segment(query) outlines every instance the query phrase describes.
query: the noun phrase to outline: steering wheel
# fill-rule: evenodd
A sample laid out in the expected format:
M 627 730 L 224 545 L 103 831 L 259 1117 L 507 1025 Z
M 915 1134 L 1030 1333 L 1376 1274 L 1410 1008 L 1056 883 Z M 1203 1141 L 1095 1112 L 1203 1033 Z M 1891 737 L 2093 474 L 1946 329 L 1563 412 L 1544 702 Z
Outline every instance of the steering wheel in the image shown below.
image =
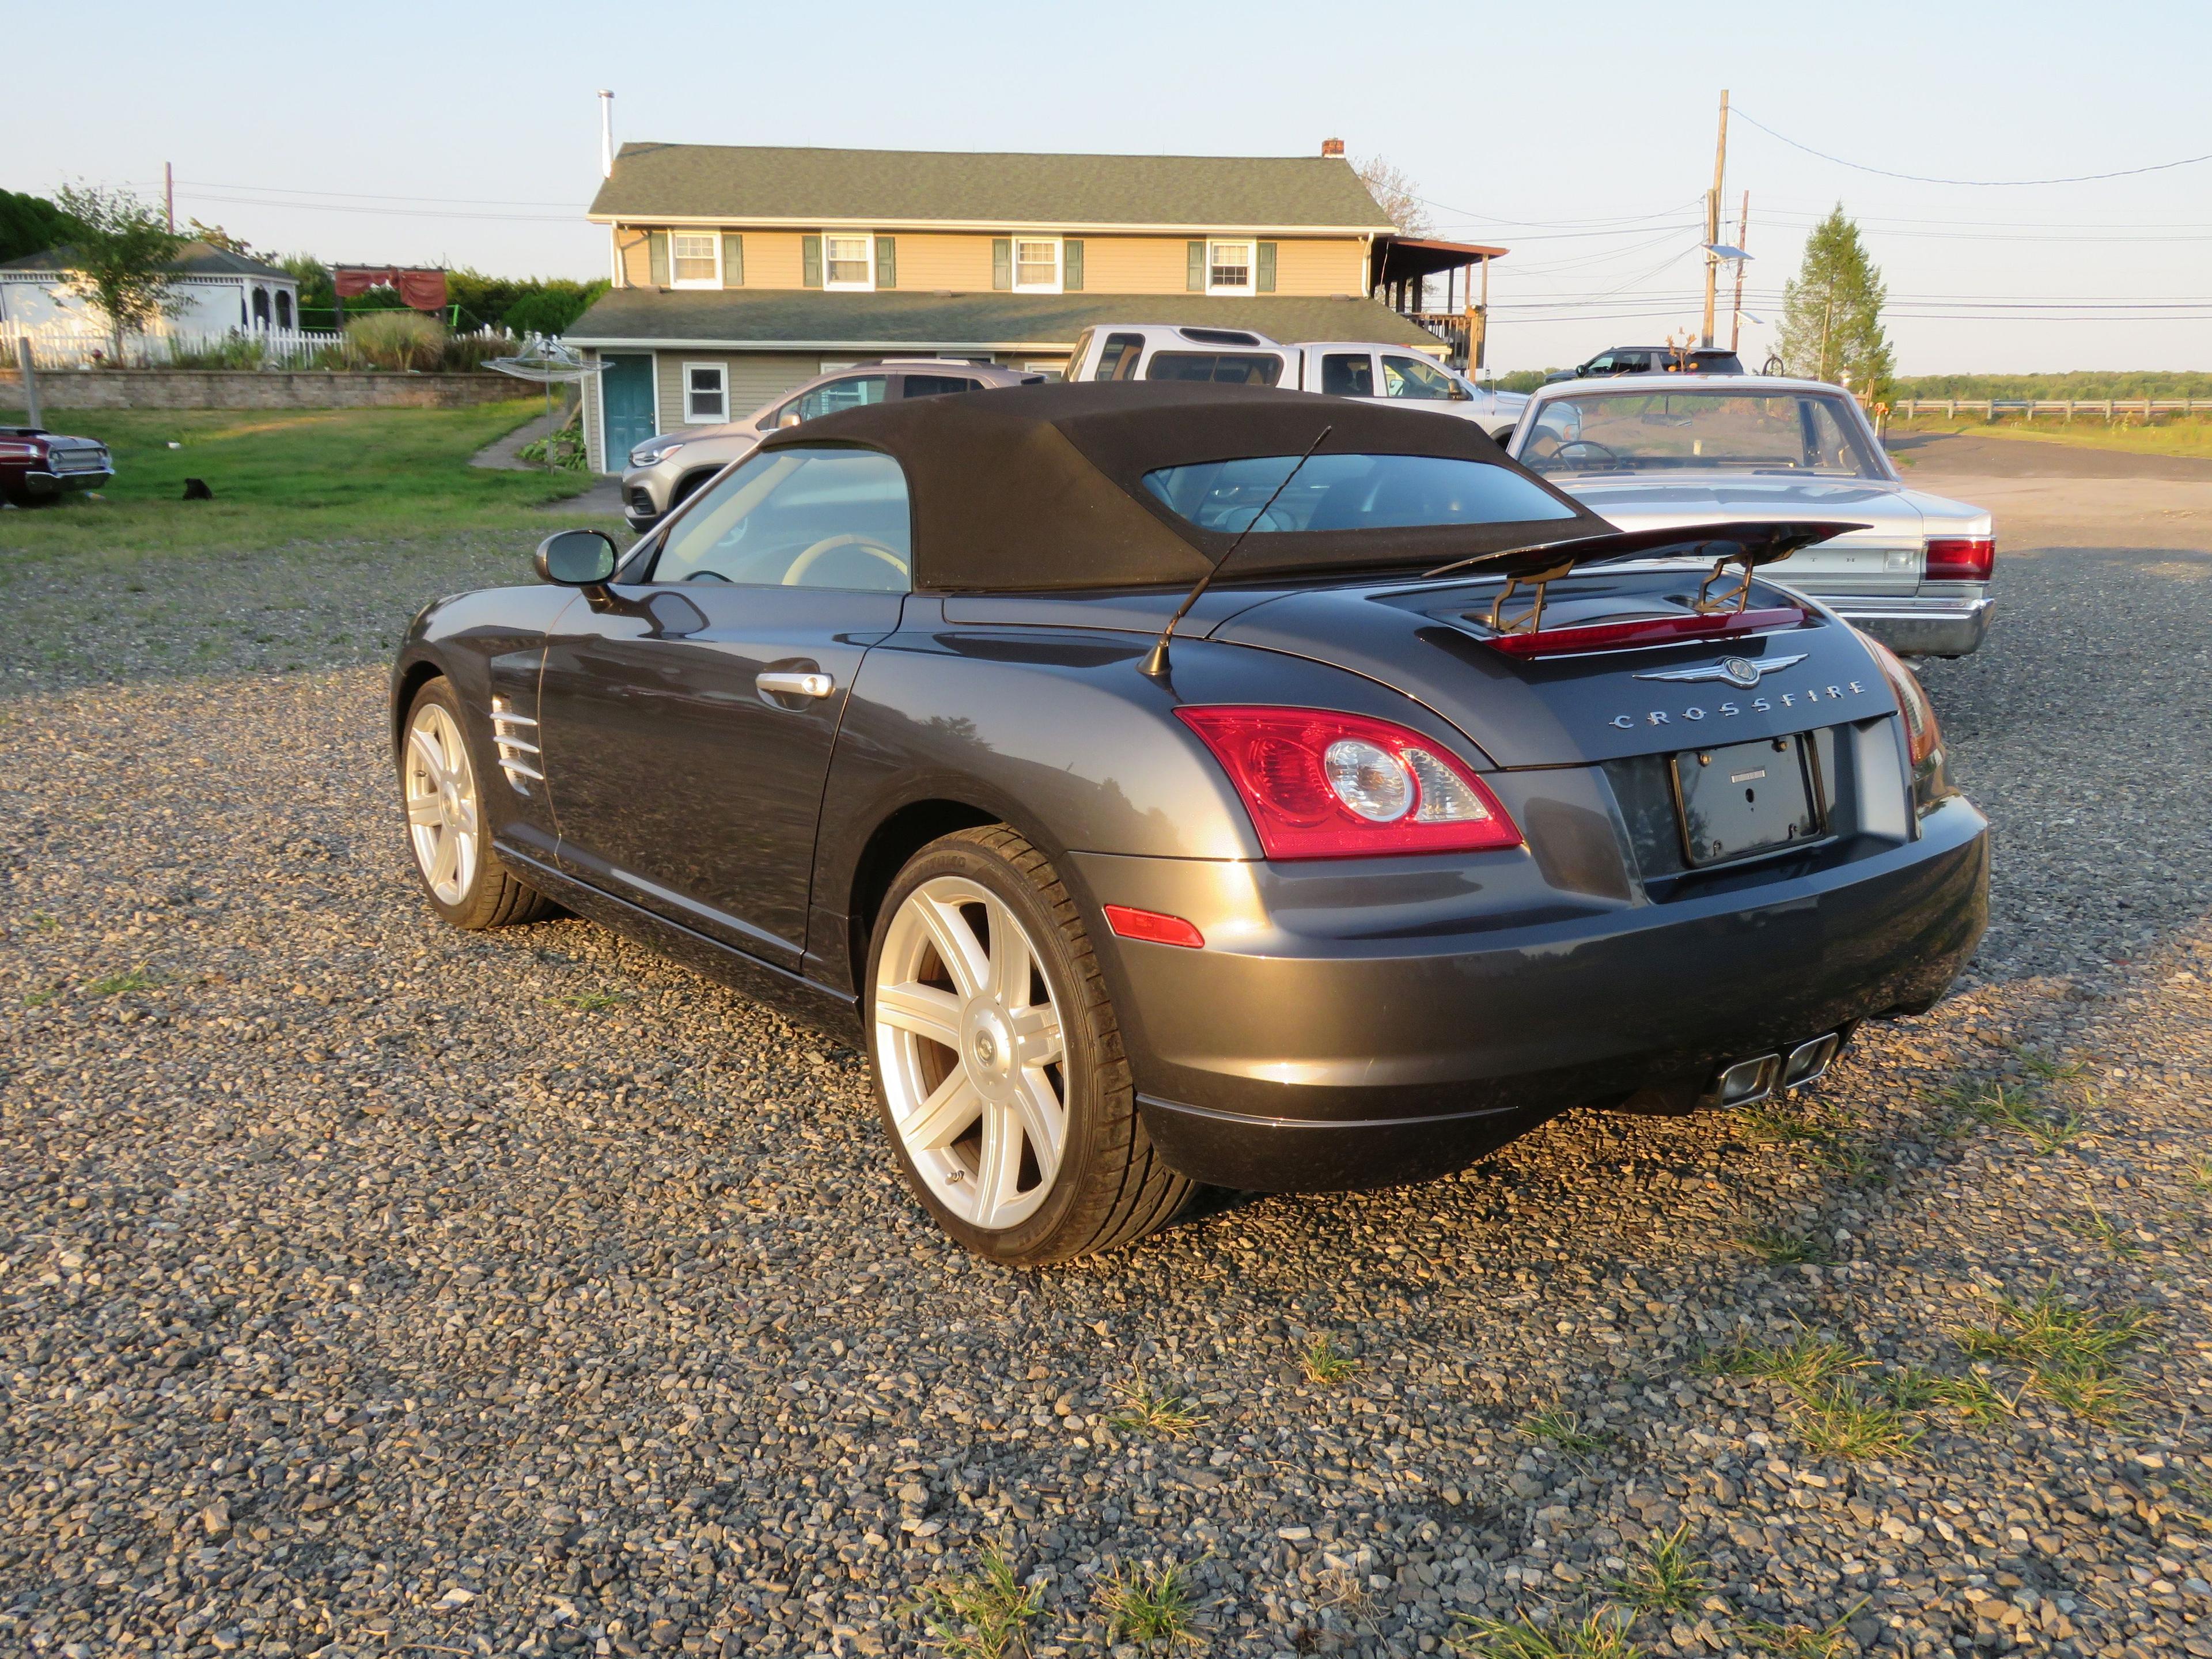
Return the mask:
M 828 554 L 842 548 L 852 547 L 890 566 L 902 581 L 910 580 L 910 569 L 906 559 L 890 547 L 869 537 L 857 533 L 843 533 L 824 538 L 805 549 L 794 560 L 781 580 L 781 586 L 799 586 L 811 568 Z
M 1562 442 L 1553 453 L 1555 458 L 1565 458 L 1569 451 L 1578 449 L 1601 451 L 1604 459 L 1619 460 L 1620 457 L 1618 452 L 1596 441 L 1582 439 Z

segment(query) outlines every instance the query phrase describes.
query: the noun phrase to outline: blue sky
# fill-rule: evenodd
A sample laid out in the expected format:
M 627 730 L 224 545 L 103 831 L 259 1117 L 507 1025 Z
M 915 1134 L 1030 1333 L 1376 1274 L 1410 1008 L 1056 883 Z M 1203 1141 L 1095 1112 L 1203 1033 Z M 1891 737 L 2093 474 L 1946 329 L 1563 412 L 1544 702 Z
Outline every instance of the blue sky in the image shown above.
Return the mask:
M 1895 172 L 1976 180 L 2106 173 L 2212 151 L 2193 79 L 2212 58 L 2212 6 L 2176 3 L 1799 6 L 1506 5 L 1173 4 L 708 5 L 289 9 L 183 8 L 125 2 L 103 9 L 98 48 L 15 67 L 1 186 L 45 191 L 70 179 L 157 189 L 164 160 L 176 165 L 179 209 L 266 246 L 341 259 L 465 264 L 507 273 L 603 274 L 603 235 L 580 218 L 598 178 L 596 88 L 615 88 L 618 138 L 938 149 L 1306 155 L 1328 136 L 1390 160 L 1418 182 L 1443 234 L 1510 247 L 1494 269 L 1493 365 L 1556 364 L 1697 321 L 1698 223 L 1723 87 L 1744 114 L 1830 155 Z M 1838 199 L 1861 222 L 1893 294 L 1892 332 L 1904 372 L 2212 367 L 2212 163 L 2095 183 L 1988 189 L 1911 183 L 1823 161 L 1739 120 L 1729 145 L 1729 215 L 1751 190 L 1749 311 L 1771 325 L 1806 227 Z M 1763 355 L 1772 329 L 1747 323 L 1746 353 Z

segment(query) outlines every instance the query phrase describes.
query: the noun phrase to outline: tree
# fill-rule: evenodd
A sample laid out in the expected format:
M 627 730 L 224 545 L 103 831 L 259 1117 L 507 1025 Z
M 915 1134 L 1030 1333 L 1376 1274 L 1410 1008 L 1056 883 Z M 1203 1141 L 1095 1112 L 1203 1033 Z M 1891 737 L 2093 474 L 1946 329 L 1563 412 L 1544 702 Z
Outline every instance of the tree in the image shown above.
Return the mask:
M 1894 368 L 1881 317 L 1887 294 L 1880 272 L 1869 259 L 1857 230 L 1839 204 L 1808 236 L 1800 271 L 1785 287 L 1778 350 L 1790 374 L 1823 381 L 1847 382 L 1855 391 L 1878 398 L 1887 390 Z
M 214 247 L 250 258 L 262 258 L 244 239 L 235 236 L 219 225 L 208 225 L 194 218 L 189 220 L 190 238 L 204 242 Z
M 37 196 L 0 190 L 0 261 L 11 260 L 49 250 L 67 242 L 76 234 L 76 228 L 65 212 L 51 202 Z
M 1376 204 L 1403 235 L 1425 238 L 1432 226 L 1414 181 L 1383 157 L 1377 155 L 1363 159 L 1355 167 L 1355 174 Z
M 163 216 L 126 190 L 64 185 L 58 193 L 58 206 L 76 222 L 69 250 L 70 289 L 88 300 L 106 317 L 116 357 L 121 360 L 125 334 L 143 332 L 157 318 L 175 313 L 181 302 L 171 289 L 170 270 L 182 240 L 167 229 Z

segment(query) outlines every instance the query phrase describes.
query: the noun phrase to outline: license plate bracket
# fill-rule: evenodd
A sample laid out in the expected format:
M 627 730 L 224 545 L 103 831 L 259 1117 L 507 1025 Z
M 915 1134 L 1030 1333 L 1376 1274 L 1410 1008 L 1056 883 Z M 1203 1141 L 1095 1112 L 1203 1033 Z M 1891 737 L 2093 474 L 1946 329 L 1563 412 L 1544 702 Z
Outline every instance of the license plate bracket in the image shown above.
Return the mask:
M 1686 861 L 1693 868 L 1707 867 L 1809 842 L 1821 834 L 1819 799 L 1808 747 L 1800 735 L 1680 752 L 1672 757 L 1672 772 Z

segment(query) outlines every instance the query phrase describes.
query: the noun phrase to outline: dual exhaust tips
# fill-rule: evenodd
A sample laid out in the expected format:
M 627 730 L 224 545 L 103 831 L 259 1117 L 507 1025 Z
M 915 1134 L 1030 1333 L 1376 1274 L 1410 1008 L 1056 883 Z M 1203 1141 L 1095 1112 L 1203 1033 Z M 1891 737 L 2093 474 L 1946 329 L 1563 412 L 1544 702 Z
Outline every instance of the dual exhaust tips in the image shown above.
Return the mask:
M 1815 1082 L 1826 1072 L 1840 1048 L 1844 1033 L 1838 1031 L 1818 1036 L 1784 1053 L 1774 1053 L 1732 1063 L 1721 1070 L 1707 1097 L 1710 1101 L 1724 1108 L 1755 1103 L 1779 1090 L 1790 1091 Z

